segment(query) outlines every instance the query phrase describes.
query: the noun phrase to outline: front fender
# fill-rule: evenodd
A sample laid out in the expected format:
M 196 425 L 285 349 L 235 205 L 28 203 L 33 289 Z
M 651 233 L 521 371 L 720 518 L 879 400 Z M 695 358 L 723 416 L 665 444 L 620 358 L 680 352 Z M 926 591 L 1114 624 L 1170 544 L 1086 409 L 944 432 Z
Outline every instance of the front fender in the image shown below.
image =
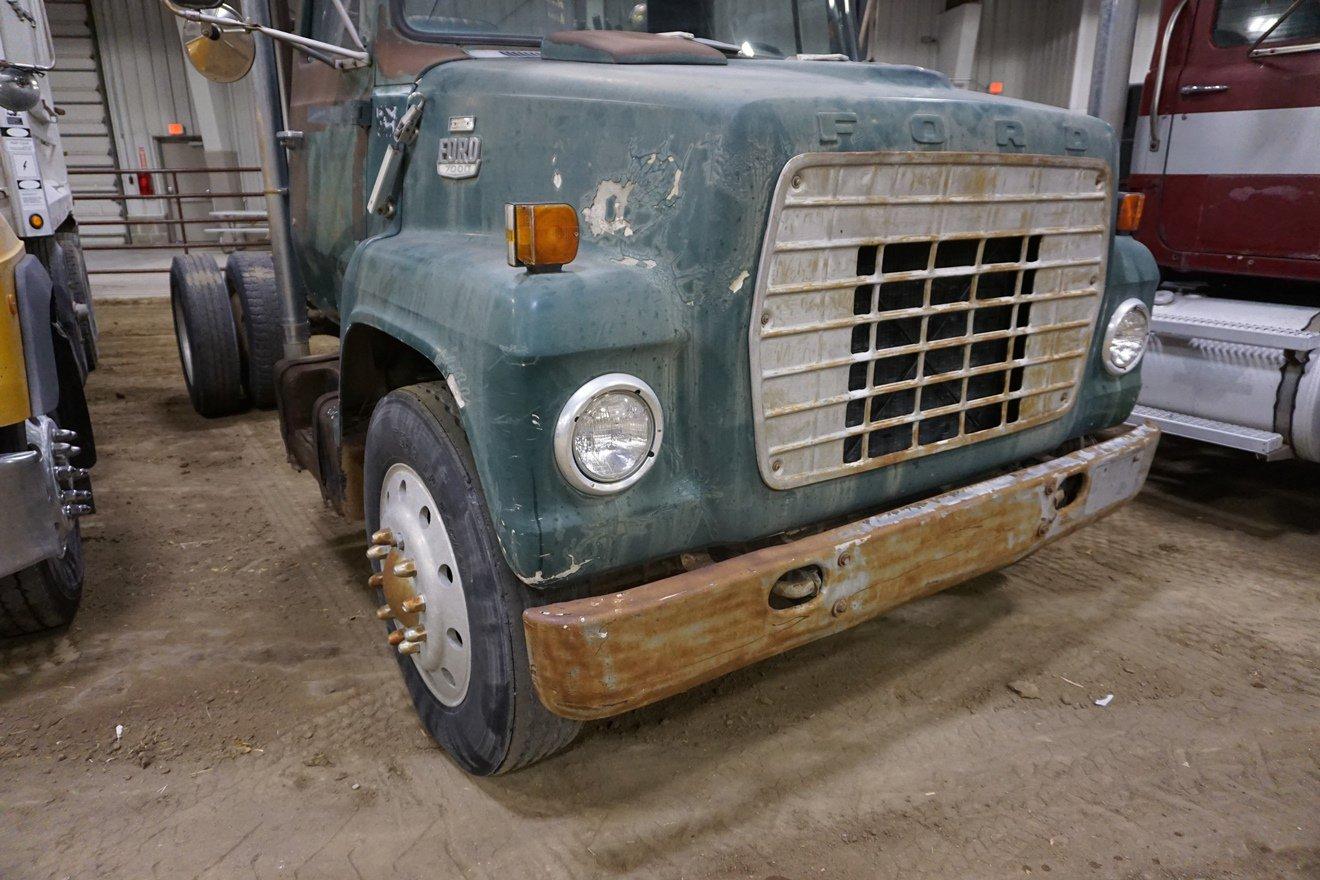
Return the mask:
M 349 266 L 341 302 L 345 339 L 355 327 L 370 326 L 404 343 L 429 359 L 449 383 L 457 399 L 495 527 L 513 571 L 527 583 L 539 583 L 572 573 L 588 561 L 579 559 L 548 569 L 542 554 L 543 533 L 553 530 L 553 510 L 544 520 L 537 499 L 570 491 L 554 470 L 551 431 L 560 406 L 588 379 L 626 367 L 652 385 L 668 410 L 678 390 L 679 354 L 686 349 L 688 321 L 666 272 L 650 262 L 616 257 L 585 243 L 577 261 L 558 273 L 533 274 L 507 266 L 503 236 L 427 232 L 408 231 L 364 243 Z M 698 491 L 671 471 L 667 492 L 682 495 Z M 652 496 L 647 505 L 667 505 Z M 582 496 L 582 504 L 600 503 Z

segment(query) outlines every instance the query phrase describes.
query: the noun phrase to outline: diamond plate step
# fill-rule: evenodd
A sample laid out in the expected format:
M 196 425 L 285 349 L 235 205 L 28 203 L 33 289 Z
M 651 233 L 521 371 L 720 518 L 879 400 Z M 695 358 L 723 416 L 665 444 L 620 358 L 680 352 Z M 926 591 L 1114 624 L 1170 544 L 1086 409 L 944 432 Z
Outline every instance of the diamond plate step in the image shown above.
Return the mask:
M 1136 425 L 1149 421 L 1154 423 L 1165 433 L 1243 450 L 1273 459 L 1291 457 L 1291 451 L 1285 444 L 1280 434 L 1146 406 L 1137 405 L 1126 423 Z

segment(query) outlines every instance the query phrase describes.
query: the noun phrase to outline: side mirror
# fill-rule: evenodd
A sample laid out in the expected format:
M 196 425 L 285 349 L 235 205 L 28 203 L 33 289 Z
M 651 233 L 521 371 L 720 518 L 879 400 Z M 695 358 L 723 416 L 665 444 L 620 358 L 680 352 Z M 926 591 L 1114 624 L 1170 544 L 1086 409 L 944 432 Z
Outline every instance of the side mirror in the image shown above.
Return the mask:
M 0 67 L 0 107 L 15 113 L 25 112 L 35 107 L 42 100 L 35 74 L 29 70 L 11 67 Z
M 206 79 L 219 83 L 233 83 L 243 78 L 252 68 L 255 57 L 255 42 L 251 32 L 240 27 L 229 28 L 222 24 L 190 21 L 184 28 L 185 52 L 192 66 Z M 217 8 L 212 17 L 232 20 L 238 25 L 242 20 L 229 8 Z M 203 0 L 192 0 L 195 4 Z

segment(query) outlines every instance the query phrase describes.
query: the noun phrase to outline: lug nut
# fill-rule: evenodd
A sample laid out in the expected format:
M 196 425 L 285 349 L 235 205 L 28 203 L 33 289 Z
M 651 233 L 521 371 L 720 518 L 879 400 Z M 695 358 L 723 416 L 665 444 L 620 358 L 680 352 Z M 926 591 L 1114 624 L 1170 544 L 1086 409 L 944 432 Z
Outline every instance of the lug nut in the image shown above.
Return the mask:
M 379 620 L 390 620 L 393 616 L 393 612 L 391 608 L 388 604 L 386 604 L 379 607 L 375 612 L 376 616 Z
M 368 580 L 368 589 L 383 589 L 384 581 L 384 575 L 377 573 L 370 576 Z
M 397 647 L 403 642 L 405 637 L 403 629 L 396 629 L 389 633 L 387 640 L 389 645 L 393 647 Z
M 77 441 L 78 437 L 76 432 L 68 429 L 56 429 L 52 431 L 52 437 L 54 441 L 72 443 Z
M 58 442 L 53 444 L 52 449 L 53 455 L 57 458 L 65 459 L 74 457 L 81 453 L 81 448 L 64 442 Z
M 833 604 L 831 611 L 832 615 L 836 617 L 841 616 L 848 611 L 849 604 L 847 599 L 840 599 Z
M 392 572 L 395 577 L 404 578 L 412 578 L 416 576 L 416 567 L 414 562 L 410 559 L 406 559 L 393 566 Z
M 401 606 L 402 611 L 407 614 L 412 614 L 424 611 L 426 606 L 425 599 L 423 596 L 415 596 L 404 600 Z
M 371 537 L 371 543 L 376 546 L 394 547 L 396 543 L 395 539 L 391 530 L 387 529 L 382 529 L 375 532 Z
M 422 648 L 421 643 L 404 641 L 397 648 L 398 652 L 403 655 L 413 655 L 421 652 Z
M 404 641 L 420 643 L 425 641 L 427 637 L 426 628 L 418 627 L 416 628 L 409 628 L 404 631 Z
M 93 510 L 91 506 L 84 504 L 71 504 L 63 506 L 62 510 L 65 517 L 74 518 L 92 514 Z
M 58 482 L 72 482 L 78 480 L 84 479 L 90 474 L 87 469 L 79 468 L 68 465 L 60 465 L 55 468 L 55 476 Z
M 61 502 L 68 504 L 86 504 L 91 502 L 93 497 L 91 491 L 81 490 L 63 490 L 60 494 Z
M 366 552 L 367 558 L 372 561 L 380 561 L 385 559 L 393 549 L 389 546 L 383 545 L 373 545 Z

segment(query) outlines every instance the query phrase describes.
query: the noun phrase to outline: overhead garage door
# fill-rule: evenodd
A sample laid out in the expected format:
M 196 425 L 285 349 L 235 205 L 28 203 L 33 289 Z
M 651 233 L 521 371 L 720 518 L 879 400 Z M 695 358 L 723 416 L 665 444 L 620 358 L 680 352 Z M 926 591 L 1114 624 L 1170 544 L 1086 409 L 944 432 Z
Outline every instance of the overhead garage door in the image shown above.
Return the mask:
M 60 122 L 60 131 L 68 165 L 72 168 L 105 168 L 105 174 L 72 174 L 70 180 L 75 196 L 75 216 L 83 223 L 90 220 L 123 219 L 122 203 L 108 200 L 78 200 L 79 195 L 122 194 L 121 181 L 110 171 L 118 165 L 110 119 L 105 98 L 106 92 L 87 0 L 46 0 L 56 53 L 56 65 L 50 76 L 57 107 L 67 112 Z M 83 227 L 83 237 L 109 241 L 123 241 L 125 227 L 96 225 Z

